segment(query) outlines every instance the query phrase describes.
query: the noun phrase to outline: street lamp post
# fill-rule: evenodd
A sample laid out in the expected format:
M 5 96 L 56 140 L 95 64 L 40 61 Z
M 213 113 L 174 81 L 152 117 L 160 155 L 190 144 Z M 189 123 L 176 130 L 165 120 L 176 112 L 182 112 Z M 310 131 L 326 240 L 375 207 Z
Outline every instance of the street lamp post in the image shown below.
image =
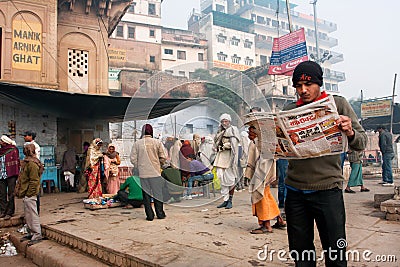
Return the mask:
M 315 37 L 316 53 L 316 61 L 318 64 L 320 59 L 319 55 L 319 51 L 318 36 L 317 16 L 316 7 L 317 0 L 315 0 L 310 3 L 313 4 L 314 22 Z

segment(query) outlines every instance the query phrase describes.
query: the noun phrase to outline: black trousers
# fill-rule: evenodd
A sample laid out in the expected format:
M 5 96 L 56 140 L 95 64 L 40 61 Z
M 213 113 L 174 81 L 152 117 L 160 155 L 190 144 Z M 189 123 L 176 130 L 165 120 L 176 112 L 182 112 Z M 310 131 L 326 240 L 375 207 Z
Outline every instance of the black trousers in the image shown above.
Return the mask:
M 289 245 L 292 257 L 295 258 L 296 267 L 308 266 L 312 267 L 316 266 L 316 259 L 321 258 L 321 254 L 315 255 L 314 236 L 314 222 L 315 220 L 324 252 L 325 266 L 347 266 L 346 255 L 345 215 L 345 211 L 342 190 L 338 188 L 326 190 L 306 194 L 288 189 L 285 203 L 285 207 Z
M 119 201 L 125 205 L 129 204 L 133 206 L 135 208 L 140 208 L 140 207 L 143 203 L 143 201 L 142 200 L 138 200 L 130 199 L 128 198 L 128 194 L 127 192 L 123 190 L 119 190 L 117 194 L 117 197 Z
M 15 212 L 15 208 L 14 193 L 16 182 L 18 176 L 11 176 L 13 177 L 9 177 L 6 179 L 0 179 L 0 215 L 3 214 L 12 216 Z
M 163 188 L 165 184 L 165 180 L 161 177 L 145 178 L 140 179 L 141 183 L 143 198 L 143 202 L 147 219 L 154 220 L 154 212 L 151 206 L 151 198 L 153 198 L 154 202 L 155 213 L 158 218 L 164 218 L 165 214 L 163 208 Z

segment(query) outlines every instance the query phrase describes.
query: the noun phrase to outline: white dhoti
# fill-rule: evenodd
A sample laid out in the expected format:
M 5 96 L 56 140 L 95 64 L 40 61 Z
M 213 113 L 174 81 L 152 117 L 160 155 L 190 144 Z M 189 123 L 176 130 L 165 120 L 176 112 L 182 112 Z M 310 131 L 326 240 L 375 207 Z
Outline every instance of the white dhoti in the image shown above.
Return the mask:
M 219 178 L 221 186 L 221 194 L 223 197 L 224 201 L 227 201 L 229 198 L 229 192 L 231 188 L 235 185 L 236 181 L 236 176 L 237 176 L 234 168 L 221 168 L 217 167 L 216 169 L 217 173 L 217 177 Z
M 64 174 L 63 172 L 65 179 L 66 180 L 64 181 L 69 182 L 70 186 L 73 187 L 74 187 L 74 174 L 69 171 L 64 171 Z

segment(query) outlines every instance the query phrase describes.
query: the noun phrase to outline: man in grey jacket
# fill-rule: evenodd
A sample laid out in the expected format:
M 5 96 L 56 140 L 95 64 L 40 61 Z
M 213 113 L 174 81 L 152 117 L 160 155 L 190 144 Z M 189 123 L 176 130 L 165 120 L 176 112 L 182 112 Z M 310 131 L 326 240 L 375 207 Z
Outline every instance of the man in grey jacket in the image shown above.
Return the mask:
M 313 158 L 289 160 L 288 172 L 285 182 L 287 189 L 287 195 L 285 203 L 289 248 L 297 266 L 316 266 L 314 239 L 314 223 L 316 223 L 324 252 L 325 266 L 347 266 L 346 256 L 345 210 L 342 191 L 344 178 L 342 174 L 340 154 L 336 154 Z M 329 96 L 320 88 L 323 84 L 323 70 L 316 62 L 308 61 L 299 64 L 293 72 L 292 81 L 297 93 L 300 98 L 297 102 L 288 104 L 284 109 L 290 110 L 319 100 Z M 352 150 L 362 151 L 367 143 L 367 137 L 364 130 L 358 122 L 357 116 L 346 99 L 339 96 L 333 96 L 340 117 L 335 123 L 347 138 L 349 146 Z
M 382 156 L 383 163 L 382 164 L 382 179 L 383 181 L 381 182 L 382 186 L 393 186 L 392 161 L 394 157 L 394 154 L 392 138 L 392 134 L 387 131 L 386 130 L 384 126 L 378 126 L 376 131 L 380 132 L 379 133 L 379 145 Z
M 151 206 L 151 199 L 153 197 L 155 212 L 158 219 L 164 219 L 166 216 L 163 207 L 163 187 L 166 183 L 161 175 L 161 166 L 165 164 L 166 158 L 163 145 L 159 139 L 153 138 L 153 127 L 149 124 L 145 124 L 142 129 L 142 138 L 133 145 L 130 158 L 131 162 L 138 171 L 142 188 L 143 200 L 146 216 L 146 220 L 151 221 L 154 219 L 154 212 Z

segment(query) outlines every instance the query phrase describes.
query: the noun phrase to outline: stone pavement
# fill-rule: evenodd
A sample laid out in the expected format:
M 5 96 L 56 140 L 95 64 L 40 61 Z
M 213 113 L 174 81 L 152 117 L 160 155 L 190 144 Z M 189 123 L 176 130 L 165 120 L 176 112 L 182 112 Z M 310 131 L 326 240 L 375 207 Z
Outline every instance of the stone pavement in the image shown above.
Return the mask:
M 74 258 L 72 253 L 77 251 L 92 256 L 89 260 L 98 259 L 96 263 L 81 263 L 80 266 L 103 266 L 99 260 L 108 265 L 127 266 L 294 266 L 293 262 L 279 260 L 277 254 L 269 254 L 273 250 L 282 250 L 287 254 L 283 257 L 288 259 L 288 246 L 286 230 L 275 230 L 271 234 L 253 235 L 248 232 L 257 227 L 257 219 L 251 215 L 250 197 L 247 191 L 235 192 L 232 210 L 215 208 L 221 201 L 218 193 L 216 199 L 198 198 L 183 201 L 177 205 L 165 205 L 167 218 L 162 220 L 146 221 L 143 209 L 130 209 L 114 208 L 95 210 L 84 209 L 82 201 L 87 194 L 68 193 L 46 194 L 42 197 L 41 223 L 44 234 L 49 239 L 27 248 L 33 255 L 37 251 L 43 259 L 41 266 L 79 266 L 71 263 Z M 400 266 L 400 243 L 398 237 L 400 233 L 400 222 L 385 221 L 383 213 L 373 207 L 374 194 L 393 193 L 393 187 L 383 187 L 377 184 L 380 179 L 369 178 L 364 181 L 371 192 L 359 192 L 359 188 L 353 188 L 357 194 L 344 194 L 347 216 L 347 250 L 359 251 L 360 261 L 349 259 L 348 266 Z M 392 255 L 396 256 L 397 262 L 377 262 L 374 258 L 386 256 L 388 259 Z M 45 265 L 46 258 L 62 255 L 53 265 Z M 55 241 L 61 244 L 74 249 L 69 252 L 58 250 Z M 17 214 L 23 214 L 22 201 L 17 199 Z M 318 256 L 322 251 L 316 231 L 316 244 Z M 14 241 L 18 242 L 20 234 L 13 231 Z M 277 197 L 277 188 L 272 188 L 273 195 Z M 363 252 L 371 261 L 362 258 Z M 265 259 L 264 250 L 270 256 Z M 319 262 L 317 266 L 323 266 L 323 262 Z

